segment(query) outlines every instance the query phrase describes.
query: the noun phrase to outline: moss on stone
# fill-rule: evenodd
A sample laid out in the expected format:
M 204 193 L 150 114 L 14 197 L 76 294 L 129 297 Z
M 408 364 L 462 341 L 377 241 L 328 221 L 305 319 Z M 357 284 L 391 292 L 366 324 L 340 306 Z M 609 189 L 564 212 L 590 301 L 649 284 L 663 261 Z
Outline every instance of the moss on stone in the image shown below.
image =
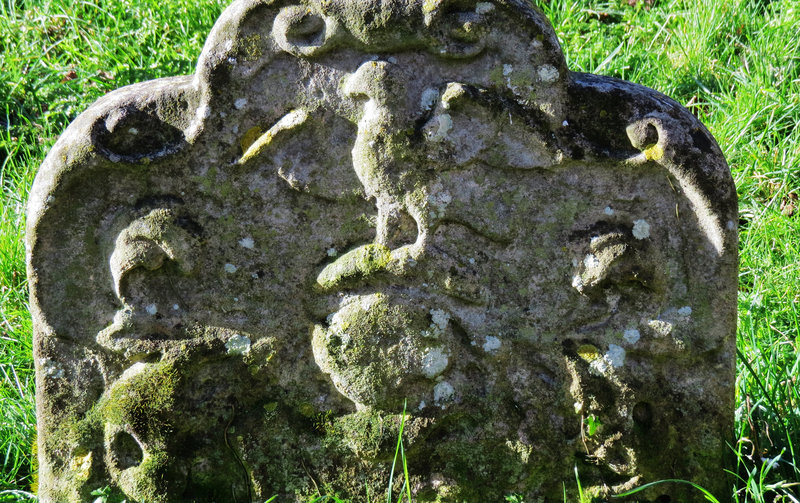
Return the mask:
M 386 269 L 391 260 L 391 251 L 383 245 L 372 243 L 352 250 L 339 257 L 336 261 L 325 268 L 318 276 L 316 281 L 318 289 L 329 290 L 338 288 L 350 280 L 368 276 L 375 273 Z
M 133 494 L 127 495 L 139 501 L 151 503 L 163 503 L 175 501 L 167 487 L 174 485 L 179 479 L 170 476 L 171 466 L 175 463 L 166 452 L 156 451 L 145 455 L 140 465 L 123 473 L 122 476 L 124 485 L 130 487 Z
M 47 452 L 62 452 L 69 453 L 62 462 L 50 466 L 63 482 L 58 488 L 56 501 L 78 502 L 86 500 L 89 496 L 87 487 L 101 476 L 102 460 L 102 424 L 98 411 L 99 407 L 96 405 L 86 413 L 70 408 L 59 414 L 59 421 L 40 433 L 44 441 L 43 449 Z M 38 476 L 33 482 L 38 490 Z
M 489 73 L 489 80 L 497 87 L 503 87 L 504 85 L 503 66 L 495 66 Z
M 105 420 L 118 425 L 130 425 L 133 430 L 144 437 L 167 434 L 171 429 L 170 415 L 173 407 L 181 373 L 169 363 L 160 362 L 147 369 L 126 379 L 124 378 L 117 381 L 103 401 L 102 413 Z
M 389 414 L 376 410 L 368 409 L 363 411 L 333 419 L 325 430 L 327 445 L 344 445 L 355 454 L 366 459 L 386 459 L 394 454 L 392 447 L 396 444 L 402 417 L 397 414 Z

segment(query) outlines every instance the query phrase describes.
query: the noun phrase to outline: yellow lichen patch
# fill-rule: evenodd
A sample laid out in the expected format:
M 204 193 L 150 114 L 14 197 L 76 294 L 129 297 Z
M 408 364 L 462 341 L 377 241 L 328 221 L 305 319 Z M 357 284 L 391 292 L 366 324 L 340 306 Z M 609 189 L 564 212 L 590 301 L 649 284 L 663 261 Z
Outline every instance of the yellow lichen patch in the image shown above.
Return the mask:
M 424 0 L 422 9 L 424 15 L 428 15 L 432 13 L 438 9 L 442 3 L 441 0 Z
M 83 448 L 79 448 L 74 454 L 70 462 L 70 471 L 74 474 L 75 478 L 85 480 L 89 478 L 91 472 L 92 462 L 92 453 Z
M 240 145 L 243 153 L 247 151 L 263 133 L 262 128 L 258 126 L 254 126 L 245 133 L 240 140 Z
M 511 451 L 512 455 L 518 456 L 521 462 L 527 464 L 533 451 L 533 446 L 529 445 L 518 440 L 507 440 L 505 444 L 507 448 Z
M 661 146 L 656 144 L 649 147 L 644 150 L 644 153 L 648 161 L 656 161 L 660 160 L 663 156 L 664 152 Z
M 261 48 L 262 42 L 262 37 L 258 34 L 253 34 L 242 39 L 239 45 L 238 52 L 245 61 L 254 61 L 259 59 L 264 54 Z
M 279 134 L 283 132 L 292 130 L 306 123 L 309 118 L 309 114 L 304 110 L 298 109 L 290 112 L 277 121 L 267 132 L 260 135 L 251 140 L 249 145 L 238 162 L 240 164 L 244 164 L 264 152 L 272 143 L 274 138 Z M 250 129 L 245 135 L 246 138 L 254 129 Z M 245 138 L 240 139 L 241 144 L 245 144 Z
M 441 100 L 449 105 L 461 99 L 465 98 L 467 93 L 466 88 L 462 84 L 454 83 L 449 83 L 445 91 L 442 96 Z
M 601 354 L 598 348 L 590 344 L 585 344 L 578 348 L 577 352 L 580 357 L 587 362 L 591 362 L 601 358 Z

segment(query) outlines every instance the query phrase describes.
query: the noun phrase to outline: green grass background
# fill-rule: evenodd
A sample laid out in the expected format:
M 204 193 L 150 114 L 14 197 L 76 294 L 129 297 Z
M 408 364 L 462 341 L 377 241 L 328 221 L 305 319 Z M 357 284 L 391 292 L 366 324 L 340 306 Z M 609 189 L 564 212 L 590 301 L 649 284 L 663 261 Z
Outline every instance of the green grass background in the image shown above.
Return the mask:
M 740 204 L 740 267 L 736 433 L 731 465 L 720 469 L 720 477 L 733 473 L 730 495 L 718 495 L 722 501 L 800 502 L 800 398 L 798 345 L 800 338 L 800 127 L 800 0 L 534 0 L 551 19 L 562 42 L 571 69 L 624 78 L 654 88 L 684 104 L 708 126 L 725 152 L 737 184 Z M 30 184 L 46 153 L 69 122 L 97 98 L 117 87 L 145 80 L 192 72 L 204 39 L 228 0 L 117 0 L 0 0 L 0 340 L 0 501 L 24 500 L 33 480 L 32 456 L 35 428 L 30 316 L 28 312 L 24 259 L 24 209 Z

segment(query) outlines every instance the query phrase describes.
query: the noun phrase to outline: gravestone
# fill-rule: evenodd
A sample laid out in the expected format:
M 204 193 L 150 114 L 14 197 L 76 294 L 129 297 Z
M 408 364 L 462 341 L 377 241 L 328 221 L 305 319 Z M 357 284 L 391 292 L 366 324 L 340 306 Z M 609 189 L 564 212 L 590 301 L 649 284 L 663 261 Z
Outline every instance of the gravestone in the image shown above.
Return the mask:
M 91 491 L 106 487 L 130 501 L 306 501 L 318 494 L 335 494 L 356 501 L 381 498 L 393 479 L 395 496 L 406 479 L 398 463 L 390 479 L 398 438 L 402 439 L 414 501 L 498 501 L 515 493 L 530 501 L 563 501 L 563 490 L 576 494 L 575 468 L 585 493 L 603 498 L 666 477 L 689 479 L 725 495 L 724 462 L 732 429 L 737 271 L 737 195 L 725 160 L 711 135 L 687 110 L 655 91 L 631 83 L 569 71 L 552 27 L 538 10 L 523 2 L 328 0 L 299 3 L 239 0 L 226 10 L 210 34 L 194 75 L 135 84 L 106 95 L 70 124 L 43 164 L 30 195 L 28 243 L 37 382 L 39 485 L 42 502 L 89 501 Z M 699 499 L 682 486 L 662 485 L 636 496 L 641 501 L 675 502 Z

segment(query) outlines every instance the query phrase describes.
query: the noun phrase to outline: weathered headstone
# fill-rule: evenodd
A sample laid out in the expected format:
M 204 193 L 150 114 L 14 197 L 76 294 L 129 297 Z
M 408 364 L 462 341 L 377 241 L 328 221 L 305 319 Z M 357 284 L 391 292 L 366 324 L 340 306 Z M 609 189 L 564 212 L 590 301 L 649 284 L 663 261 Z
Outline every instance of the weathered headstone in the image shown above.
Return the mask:
M 573 492 L 575 465 L 586 493 L 608 496 L 660 478 L 685 478 L 725 494 L 723 463 L 732 426 L 737 269 L 736 192 L 723 156 L 710 134 L 690 113 L 659 93 L 621 80 L 568 72 L 554 32 L 541 13 L 524 2 L 328 0 L 300 3 L 239 0 L 224 13 L 208 39 L 195 75 L 148 82 L 118 90 L 99 100 L 68 128 L 47 158 L 31 192 L 28 241 L 37 377 L 41 500 L 88 501 L 90 491 L 108 486 L 133 501 L 294 501 L 329 492 L 360 501 L 386 490 L 404 409 L 404 448 L 416 501 L 498 501 L 512 492 L 530 501 L 562 501 L 562 486 Z M 638 496 L 662 503 L 697 499 L 682 488 L 664 485 Z

